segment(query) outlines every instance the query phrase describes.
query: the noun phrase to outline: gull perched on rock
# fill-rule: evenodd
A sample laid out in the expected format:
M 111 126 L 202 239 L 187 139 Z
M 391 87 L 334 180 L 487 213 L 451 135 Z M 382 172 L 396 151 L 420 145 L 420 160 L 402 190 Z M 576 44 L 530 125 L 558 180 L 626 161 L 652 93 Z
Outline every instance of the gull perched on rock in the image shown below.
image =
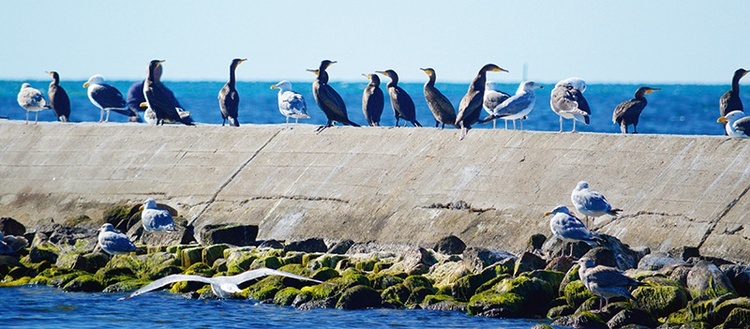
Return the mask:
M 569 209 L 563 205 L 559 205 L 549 212 L 545 213 L 545 216 L 553 215 L 550 220 L 550 228 L 554 236 L 562 240 L 571 244 L 569 258 L 573 253 L 573 243 L 581 241 L 593 246 L 599 240 L 598 236 L 587 228 L 580 219 L 570 213 Z M 564 254 L 564 247 L 561 253 Z
M 721 123 L 725 123 L 725 129 L 728 136 L 733 137 L 747 138 L 750 137 L 750 117 L 745 116 L 744 111 L 736 110 L 731 112 L 726 115 L 719 118 L 717 122 Z
M 498 106 L 504 101 L 511 97 L 506 93 L 499 90 L 496 82 L 492 81 L 487 81 L 485 85 L 485 91 L 483 101 L 483 109 L 490 115 L 493 113 L 494 109 Z M 505 129 L 508 129 L 507 123 L 508 119 L 504 117 L 505 125 Z M 493 129 L 496 128 L 496 118 L 493 121 Z M 513 120 L 514 126 L 515 130 L 515 120 Z
M 21 236 L 4 236 L 0 231 L 0 255 L 9 255 L 13 254 L 17 252 L 28 245 L 28 240 Z
M 317 283 L 324 283 L 321 281 L 282 271 L 266 268 L 259 268 L 261 269 L 252 270 L 231 276 L 204 277 L 195 275 L 175 274 L 164 277 L 155 281 L 120 299 L 121 300 L 128 299 L 160 288 L 166 285 L 183 281 L 193 281 L 205 283 L 211 285 L 212 292 L 219 298 L 228 298 L 242 290 L 238 286 L 243 283 L 263 276 L 274 275 L 282 276 L 292 278 L 303 281 L 309 281 Z
M 559 116 L 560 126 L 560 132 L 563 132 L 563 118 L 573 120 L 573 128 L 571 132 L 576 132 L 576 121 L 582 122 L 588 125 L 590 122 L 591 111 L 587 102 L 582 93 L 586 90 L 586 83 L 582 79 L 576 78 L 568 78 L 557 83 L 552 91 L 550 99 L 550 108 Z
M 156 231 L 161 232 L 170 231 L 174 231 L 174 221 L 172 216 L 168 210 L 158 208 L 155 199 L 149 198 L 144 203 L 142 207 L 141 219 L 144 230 L 153 232 Z
M 45 100 L 41 91 L 37 89 L 31 87 L 30 83 L 23 83 L 19 92 L 17 96 L 17 101 L 20 106 L 26 110 L 26 123 L 28 123 L 29 117 L 29 112 L 35 112 L 35 124 L 38 120 L 38 112 L 46 109 L 47 103 Z
M 100 228 L 98 236 L 98 243 L 105 252 L 111 255 L 120 254 L 131 252 L 136 250 L 135 246 L 125 234 L 115 229 L 113 225 L 109 223 L 106 223 Z
M 535 95 L 534 90 L 543 88 L 543 86 L 532 81 L 525 81 L 519 84 L 516 94 L 503 101 L 501 104 L 494 108 L 491 114 L 481 121 L 482 123 L 499 118 L 510 120 L 521 119 L 527 116 L 534 108 L 536 98 Z M 521 130 L 523 130 L 523 121 L 521 121 Z
M 274 89 L 279 89 L 277 97 L 279 110 L 281 114 L 286 117 L 286 123 L 289 124 L 289 118 L 295 118 L 295 125 L 300 118 L 305 119 L 310 118 L 307 112 L 305 98 L 299 93 L 292 90 L 292 86 L 290 82 L 286 80 L 283 80 L 269 88 Z
M 88 81 L 83 84 L 83 88 L 87 88 L 87 94 L 92 104 L 99 108 L 100 108 L 100 118 L 99 122 L 108 122 L 109 117 L 111 110 L 124 115 L 128 115 L 131 121 L 137 121 L 137 114 L 129 109 L 128 108 L 125 100 L 119 90 L 108 84 L 106 84 L 104 79 L 101 75 L 97 74 L 90 77 Z M 104 112 L 108 112 L 105 119 Z
M 604 298 L 607 308 L 610 298 L 620 296 L 633 300 L 635 299 L 628 290 L 641 284 L 638 281 L 625 275 L 623 272 L 616 268 L 599 265 L 596 265 L 593 259 L 587 257 L 583 257 L 578 261 L 579 265 L 578 274 L 585 287 L 595 295 Z M 599 311 L 602 309 L 602 301 L 600 301 Z
M 578 211 L 586 216 L 586 220 L 588 221 L 588 217 L 598 217 L 607 214 L 613 216 L 617 216 L 618 212 L 622 211 L 622 209 L 613 208 L 607 200 L 605 196 L 597 191 L 589 190 L 589 184 L 585 181 L 580 181 L 571 193 L 571 200 L 573 204 Z

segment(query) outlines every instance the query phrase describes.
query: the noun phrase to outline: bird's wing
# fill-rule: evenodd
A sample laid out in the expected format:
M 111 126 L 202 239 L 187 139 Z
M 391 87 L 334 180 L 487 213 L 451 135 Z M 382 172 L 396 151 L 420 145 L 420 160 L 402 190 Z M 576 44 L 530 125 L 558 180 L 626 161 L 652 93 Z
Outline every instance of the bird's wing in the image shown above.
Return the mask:
M 501 91 L 490 90 L 486 90 L 485 93 L 483 105 L 487 111 L 492 112 L 495 108 L 501 104 L 511 96 Z
M 307 114 L 306 109 L 306 104 L 304 99 L 302 95 L 298 93 L 290 91 L 286 91 L 281 96 L 281 100 L 287 110 L 295 114 Z
M 119 90 L 112 86 L 107 84 L 102 84 L 93 88 L 91 92 L 91 97 L 95 99 L 103 108 L 125 108 L 126 104 L 125 100 Z
M 601 211 L 605 212 L 611 209 L 611 206 L 604 195 L 598 192 L 594 191 L 587 190 L 583 190 L 573 194 L 572 197 L 574 202 L 591 211 Z
M 618 123 L 625 114 L 638 103 L 636 99 L 632 99 L 621 103 L 617 105 L 613 112 L 613 116 L 612 120 L 614 123 Z
M 579 240 L 592 240 L 597 236 L 585 227 L 582 221 L 573 215 L 561 214 L 557 214 L 553 217 L 553 221 L 551 225 L 554 231 L 561 236 L 568 239 Z
M 348 118 L 346 111 L 345 103 L 339 94 L 331 87 L 327 85 L 321 85 L 319 89 L 320 96 L 319 101 L 330 110 L 334 116 L 333 121 L 349 121 L 344 119 Z
M 125 234 L 113 232 L 103 232 L 99 241 L 99 242 L 105 250 L 132 251 L 136 249 L 135 245 L 131 242 Z
M 499 106 L 494 110 L 493 115 L 495 117 L 502 117 L 519 113 L 524 110 L 533 105 L 535 98 L 533 94 L 529 92 L 524 94 L 516 95 L 512 96 L 506 100 Z
M 154 82 L 148 83 L 144 87 L 144 93 L 149 105 L 156 114 L 159 119 L 167 119 L 174 122 L 180 121 L 180 116 L 171 100 L 169 95 L 161 83 L 156 83 Z
M 750 117 L 746 116 L 744 117 L 739 119 L 733 123 L 733 126 L 738 133 L 742 133 L 746 135 L 746 136 L 750 136 Z
M 465 118 L 470 117 L 472 113 L 481 109 L 483 105 L 483 101 L 482 97 L 478 97 L 479 91 L 474 90 L 467 93 L 462 99 L 459 106 L 459 112 L 456 119 L 456 123 L 463 121 Z
M 259 268 L 261 269 L 250 270 L 227 278 L 232 282 L 238 285 L 244 282 L 252 280 L 261 277 L 271 275 L 277 275 L 292 278 L 303 281 L 309 281 L 319 283 L 324 283 L 321 281 L 317 280 L 294 274 L 287 272 L 272 269 L 268 268 Z
M 639 281 L 627 276 L 621 271 L 615 268 L 599 265 L 587 271 L 588 281 L 599 285 L 599 287 L 607 288 L 612 287 L 618 287 L 637 286 Z
M 135 291 L 124 297 L 119 299 L 120 300 L 129 299 L 137 296 L 160 288 L 166 285 L 178 282 L 185 281 L 195 281 L 210 284 L 214 283 L 215 280 L 211 278 L 203 277 L 195 275 L 174 274 L 162 278 L 155 281 Z

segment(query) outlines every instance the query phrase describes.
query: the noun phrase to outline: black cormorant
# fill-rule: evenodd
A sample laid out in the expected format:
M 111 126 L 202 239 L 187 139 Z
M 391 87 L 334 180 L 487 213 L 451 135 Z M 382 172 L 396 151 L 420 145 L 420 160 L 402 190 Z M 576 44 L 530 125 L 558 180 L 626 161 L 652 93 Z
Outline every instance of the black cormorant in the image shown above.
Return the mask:
M 494 64 L 487 64 L 481 68 L 469 86 L 467 93 L 462 99 L 458 108 L 458 113 L 455 124 L 461 128 L 461 132 L 460 139 L 463 139 L 466 135 L 472 124 L 476 123 L 479 119 L 483 105 L 483 101 L 486 81 L 486 74 L 488 71 L 497 72 L 509 72 L 506 70 L 501 68 Z
M 627 126 L 632 124 L 634 128 L 633 133 L 637 135 L 637 126 L 641 112 L 647 106 L 647 102 L 645 95 L 655 91 L 661 90 L 660 88 L 640 87 L 635 94 L 635 98 L 621 103 L 614 109 L 612 121 L 620 126 L 622 133 L 626 134 L 628 133 Z
M 120 91 L 111 85 L 105 83 L 104 79 L 101 75 L 95 74 L 87 82 L 83 84 L 83 88 L 87 88 L 87 93 L 90 100 L 96 107 L 100 108 L 100 122 L 107 122 L 111 111 L 128 116 L 130 121 L 137 121 L 138 115 L 127 107 L 127 104 Z M 104 115 L 105 110 L 107 114 L 105 119 Z
M 732 81 L 731 89 L 722 95 L 720 99 L 720 116 L 725 116 L 729 113 L 733 111 L 744 111 L 740 96 L 740 90 L 739 83 L 740 79 L 746 75 L 750 71 L 740 68 L 735 71 L 733 76 Z
M 384 71 L 377 71 L 375 72 L 391 78 L 391 80 L 387 85 L 388 93 L 390 97 L 393 110 L 396 121 L 395 126 L 399 127 L 399 119 L 403 118 L 406 122 L 411 122 L 414 127 L 421 127 L 421 125 L 416 118 L 415 106 L 412 99 L 405 90 L 398 86 L 398 75 L 394 70 L 389 69 Z
M 571 132 L 576 132 L 576 121 L 581 121 L 588 125 L 590 122 L 591 111 L 587 102 L 582 93 L 586 90 L 586 82 L 578 78 L 568 78 L 557 83 L 552 91 L 550 98 L 550 108 L 559 116 L 560 128 L 559 132 L 563 132 L 563 118 L 573 120 L 573 128 Z
M 337 62 L 328 60 L 323 60 L 317 70 L 308 69 L 308 71 L 315 73 L 317 76 L 312 85 L 312 93 L 317 104 L 327 117 L 327 123 L 316 130 L 318 133 L 326 128 L 333 126 L 334 122 L 338 122 L 347 125 L 358 127 L 360 126 L 348 119 L 345 103 L 339 94 L 331 87 L 328 84 L 329 77 L 326 70 L 329 66 Z
M 62 122 L 68 122 L 70 115 L 70 101 L 66 92 L 59 84 L 60 79 L 58 73 L 54 71 L 50 71 L 49 74 L 53 80 L 50 82 L 48 90 L 49 104 L 58 120 Z
M 435 87 L 436 74 L 433 68 L 419 68 L 427 74 L 429 78 L 424 87 L 424 94 L 426 102 L 436 121 L 435 128 L 442 124 L 442 128 L 444 128 L 446 123 L 451 125 L 455 125 L 456 119 L 456 111 L 449 99 L 445 96 Z
M 223 121 L 222 125 L 223 127 L 228 119 L 230 126 L 239 127 L 238 112 L 240 98 L 235 86 L 235 70 L 242 62 L 248 60 L 246 59 L 234 58 L 230 65 L 230 76 L 228 81 L 219 92 L 218 97 L 219 105 Z
M 370 80 L 363 92 L 362 101 L 362 109 L 366 120 L 370 126 L 379 126 L 380 121 L 384 106 L 384 96 L 383 92 L 380 88 L 380 80 L 377 74 L 361 74 Z
M 164 124 L 165 120 L 171 122 L 180 122 L 186 125 L 195 125 L 189 115 L 181 115 L 177 108 L 171 101 L 170 93 L 160 81 L 159 77 L 155 74 L 155 70 L 165 61 L 161 60 L 152 60 L 149 65 L 148 71 L 148 76 L 144 84 L 144 93 L 148 106 L 155 113 L 157 121 L 156 124 Z

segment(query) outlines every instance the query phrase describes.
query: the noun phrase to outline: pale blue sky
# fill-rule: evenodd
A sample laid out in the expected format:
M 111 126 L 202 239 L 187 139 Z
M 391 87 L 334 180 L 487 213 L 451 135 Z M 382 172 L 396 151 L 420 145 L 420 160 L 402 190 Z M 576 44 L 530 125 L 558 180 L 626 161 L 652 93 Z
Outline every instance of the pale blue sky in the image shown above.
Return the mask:
M 429 66 L 435 68 L 440 82 L 469 82 L 483 64 L 491 62 L 509 70 L 509 74 L 492 74 L 492 80 L 513 82 L 521 80 L 524 62 L 528 65 L 528 78 L 544 82 L 553 82 L 571 76 L 579 76 L 590 82 L 659 83 L 728 83 L 737 67 L 750 67 L 750 0 L 711 1 L 563 1 L 545 0 L 523 1 L 215 1 L 0 1 L 0 41 L 0 79 L 49 79 L 44 71 L 57 70 L 64 79 L 85 79 L 96 72 L 108 79 L 137 79 L 143 77 L 150 59 L 166 59 L 164 80 L 226 80 L 229 62 L 236 56 L 250 59 L 238 68 L 238 79 L 245 81 L 312 80 L 313 76 L 304 69 L 316 67 L 323 58 L 339 61 L 329 69 L 332 81 L 359 81 L 361 73 L 391 68 L 398 72 L 402 81 L 424 81 L 427 77 L 417 68 Z

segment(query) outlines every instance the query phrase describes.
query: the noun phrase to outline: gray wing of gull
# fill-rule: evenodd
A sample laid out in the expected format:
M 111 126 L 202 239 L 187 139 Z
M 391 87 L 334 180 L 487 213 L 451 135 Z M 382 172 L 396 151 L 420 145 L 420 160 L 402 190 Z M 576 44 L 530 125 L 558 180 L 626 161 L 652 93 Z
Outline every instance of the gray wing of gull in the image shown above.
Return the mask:
M 587 190 L 583 190 L 578 192 L 573 195 L 574 202 L 580 204 L 584 208 L 590 211 L 595 212 L 606 212 L 610 210 L 611 206 L 604 195 L 598 192 L 594 191 Z
M 154 281 L 151 283 L 120 299 L 120 300 L 129 299 L 137 296 L 151 291 L 156 290 L 166 285 L 178 282 L 185 281 L 195 281 L 204 283 L 209 284 L 214 284 L 218 282 L 215 279 L 211 278 L 194 275 L 177 274 L 173 274 Z

